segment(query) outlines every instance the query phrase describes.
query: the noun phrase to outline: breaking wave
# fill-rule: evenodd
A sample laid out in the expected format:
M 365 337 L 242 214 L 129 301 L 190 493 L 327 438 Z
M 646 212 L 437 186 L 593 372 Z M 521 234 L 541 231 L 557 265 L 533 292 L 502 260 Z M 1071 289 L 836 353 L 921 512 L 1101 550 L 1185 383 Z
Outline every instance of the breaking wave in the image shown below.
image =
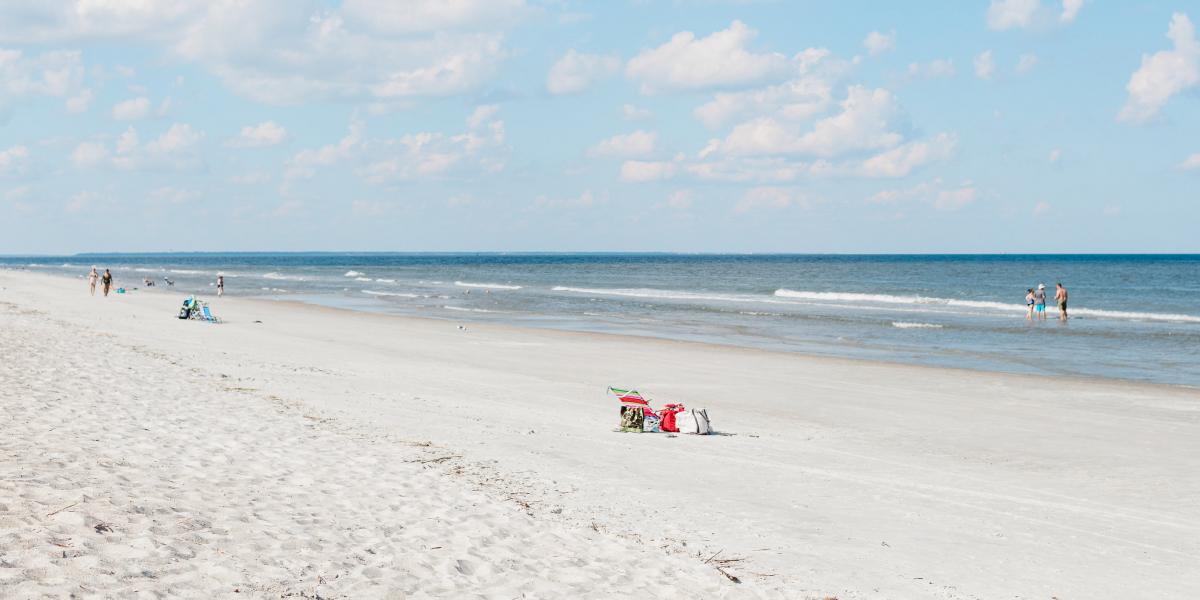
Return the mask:
M 455 285 L 460 287 L 489 289 L 506 290 L 517 290 L 523 287 L 518 285 L 513 285 L 490 283 L 475 283 L 471 282 L 455 281 Z
M 918 322 L 911 322 L 895 321 L 890 324 L 894 327 L 904 329 L 919 329 L 923 328 L 934 329 L 938 329 L 943 328 L 943 325 L 937 324 Z
M 370 295 L 411 298 L 417 298 L 421 297 L 420 295 L 408 293 L 389 292 L 369 290 L 361 290 L 362 293 Z

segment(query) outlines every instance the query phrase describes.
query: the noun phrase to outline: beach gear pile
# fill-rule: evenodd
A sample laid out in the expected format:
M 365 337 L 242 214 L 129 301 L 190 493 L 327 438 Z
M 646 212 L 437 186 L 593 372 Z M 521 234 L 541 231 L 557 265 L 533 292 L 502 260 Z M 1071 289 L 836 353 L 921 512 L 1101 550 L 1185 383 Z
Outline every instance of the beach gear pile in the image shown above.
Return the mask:
M 620 431 L 641 433 L 646 432 L 686 433 L 704 435 L 713 433 L 706 409 L 693 409 L 689 411 L 683 404 L 674 403 L 666 404 L 656 411 L 651 407 L 648 399 L 635 390 L 610 387 L 606 390 L 620 401 Z
M 178 319 L 189 320 L 197 320 L 215 324 L 221 322 L 212 313 L 208 304 L 194 296 L 189 296 L 184 300 L 178 315 Z

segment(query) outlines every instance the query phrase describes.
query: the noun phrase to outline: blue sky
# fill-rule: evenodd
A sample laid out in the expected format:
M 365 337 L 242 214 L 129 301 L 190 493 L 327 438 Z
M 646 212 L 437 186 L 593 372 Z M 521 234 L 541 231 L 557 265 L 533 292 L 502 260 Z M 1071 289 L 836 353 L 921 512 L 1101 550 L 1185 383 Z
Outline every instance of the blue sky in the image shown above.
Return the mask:
M 253 250 L 827 252 L 1009 252 L 1200 251 L 1200 71 L 1199 8 L 1183 1 L 1111 2 L 1040 0 L 923 3 L 817 2 L 437 0 L 186 0 L 158 5 L 137 0 L 12 1 L 0 8 L 0 253 L 66 253 L 82 251 Z

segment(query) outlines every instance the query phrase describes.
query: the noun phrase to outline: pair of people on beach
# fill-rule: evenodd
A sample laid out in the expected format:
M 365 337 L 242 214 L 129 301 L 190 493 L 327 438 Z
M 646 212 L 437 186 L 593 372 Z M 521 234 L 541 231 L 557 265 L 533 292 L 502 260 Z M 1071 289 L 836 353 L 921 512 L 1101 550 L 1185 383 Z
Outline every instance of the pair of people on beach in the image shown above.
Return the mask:
M 1033 320 L 1036 314 L 1040 320 L 1046 320 L 1046 291 L 1045 284 L 1039 284 L 1036 290 L 1032 288 L 1027 289 L 1026 301 L 1028 310 L 1027 319 Z M 1059 319 L 1064 321 L 1068 318 L 1067 309 L 1067 302 L 1068 294 L 1066 289 L 1061 283 L 1056 283 L 1056 292 L 1054 298 L 1058 306 L 1060 314 Z
M 98 273 L 94 265 L 88 275 L 89 287 L 90 293 L 93 297 L 95 294 L 97 282 L 100 282 L 104 296 L 108 295 L 113 283 L 113 277 L 109 269 L 105 269 L 103 276 Z

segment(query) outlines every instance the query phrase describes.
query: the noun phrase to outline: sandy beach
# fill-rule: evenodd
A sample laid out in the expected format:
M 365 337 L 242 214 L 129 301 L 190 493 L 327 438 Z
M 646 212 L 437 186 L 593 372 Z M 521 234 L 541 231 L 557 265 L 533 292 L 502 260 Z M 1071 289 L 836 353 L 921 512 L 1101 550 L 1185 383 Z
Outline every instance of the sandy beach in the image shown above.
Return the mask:
M 175 319 L 183 295 L 160 289 L 89 298 L 84 280 L 0 270 L 0 597 L 609 598 L 877 598 L 1014 599 L 1195 598 L 1200 592 L 1200 390 L 1160 385 L 1005 374 L 823 358 L 696 343 L 394 317 L 265 300 L 207 297 L 222 325 Z M 657 400 L 707 408 L 719 436 L 616 434 L 617 404 L 603 393 L 608 385 L 636 387 Z

